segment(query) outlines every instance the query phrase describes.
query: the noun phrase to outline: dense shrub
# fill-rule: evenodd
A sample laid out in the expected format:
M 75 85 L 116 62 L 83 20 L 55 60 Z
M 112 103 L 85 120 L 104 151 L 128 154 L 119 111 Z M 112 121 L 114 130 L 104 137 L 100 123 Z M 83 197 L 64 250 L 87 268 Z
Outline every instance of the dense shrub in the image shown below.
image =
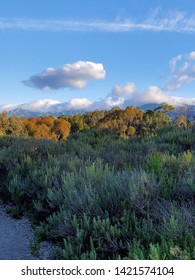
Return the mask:
M 193 131 L 180 128 L 175 128 L 167 132 L 162 129 L 156 136 L 131 138 L 126 140 L 105 130 L 87 130 L 71 135 L 66 141 L 56 142 L 45 140 L 24 139 L 15 137 L 0 137 L 0 197 L 6 202 L 11 203 L 18 215 L 25 213 L 38 227 L 36 234 L 39 241 L 45 237 L 53 243 L 54 258 L 59 259 L 195 259 L 195 136 Z

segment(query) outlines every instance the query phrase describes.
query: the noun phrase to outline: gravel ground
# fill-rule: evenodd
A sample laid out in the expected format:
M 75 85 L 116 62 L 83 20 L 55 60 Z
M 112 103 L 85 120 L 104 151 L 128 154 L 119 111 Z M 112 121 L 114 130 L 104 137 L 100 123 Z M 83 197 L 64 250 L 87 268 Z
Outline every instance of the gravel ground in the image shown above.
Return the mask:
M 0 206 L 0 260 L 30 260 L 45 259 L 49 259 L 51 255 L 51 246 L 45 242 L 41 243 L 38 259 L 31 254 L 31 245 L 34 239 L 33 232 L 30 223 L 27 218 L 23 218 L 19 220 L 12 219 L 9 215 L 7 215 L 3 206 Z

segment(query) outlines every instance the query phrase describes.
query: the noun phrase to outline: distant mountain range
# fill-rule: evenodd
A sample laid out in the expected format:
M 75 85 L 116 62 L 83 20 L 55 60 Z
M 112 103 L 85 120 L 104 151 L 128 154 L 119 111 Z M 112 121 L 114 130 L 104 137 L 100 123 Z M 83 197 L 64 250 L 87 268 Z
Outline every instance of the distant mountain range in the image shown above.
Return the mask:
M 86 110 L 65 110 L 67 109 L 61 111 L 53 110 L 42 112 L 44 111 L 33 111 L 20 108 L 16 108 L 16 109 L 8 111 L 8 115 L 10 116 L 15 115 L 21 117 L 25 117 L 27 118 L 41 116 L 49 116 L 51 115 L 55 117 L 58 117 L 62 115 L 67 115 L 67 116 L 75 114 L 83 114 L 87 112 Z
M 97 110 L 94 108 L 89 107 L 91 106 L 87 106 L 84 108 L 81 107 L 81 109 L 75 108 L 71 108 L 67 106 L 67 103 L 61 103 L 57 101 L 51 100 L 43 100 L 41 101 L 37 101 L 29 103 L 27 103 L 19 105 L 8 105 L 6 106 L 0 105 L 0 112 L 5 111 L 7 111 L 9 116 L 14 115 L 21 117 L 25 117 L 27 118 L 32 117 L 52 115 L 56 117 L 63 115 L 67 115 L 67 116 L 75 114 L 83 114 L 90 111 Z M 195 117 L 195 105 L 193 105 L 181 104 L 183 105 L 175 106 L 175 110 L 169 114 L 173 119 L 179 116 L 180 115 L 186 115 L 187 119 L 191 120 L 192 121 Z M 149 103 L 151 104 L 146 104 L 138 107 L 143 111 L 152 110 L 153 110 L 161 105 L 160 104 L 154 103 Z M 101 108 L 104 109 L 112 109 L 107 107 L 108 108 Z
M 181 115 L 185 115 L 186 116 L 188 120 L 192 121 L 195 117 L 195 105 L 191 105 L 183 104 L 182 105 L 174 107 L 174 111 L 169 113 L 168 113 L 171 118 L 174 119 Z M 151 104 L 147 104 L 140 106 L 140 110 L 141 109 L 144 111 L 150 110 L 154 110 L 156 108 L 160 106 L 160 104 L 153 103 Z

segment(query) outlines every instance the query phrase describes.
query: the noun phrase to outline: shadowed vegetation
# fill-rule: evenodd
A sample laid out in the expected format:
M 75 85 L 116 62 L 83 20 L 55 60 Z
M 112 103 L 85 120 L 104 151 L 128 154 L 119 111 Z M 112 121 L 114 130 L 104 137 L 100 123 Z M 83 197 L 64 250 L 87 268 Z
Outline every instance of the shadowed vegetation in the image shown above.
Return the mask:
M 12 204 L 12 211 L 18 215 L 26 213 L 32 222 L 38 226 L 36 232 L 37 242 L 46 239 L 51 241 L 53 245 L 53 258 L 60 259 L 195 259 L 195 135 L 192 124 L 181 118 L 176 122 L 172 122 L 167 115 L 167 111 L 158 110 L 144 113 L 138 109 L 129 107 L 125 110 L 115 108 L 110 112 L 102 111 L 100 115 L 95 112 L 84 115 L 78 120 L 76 116 L 56 119 L 51 117 L 35 120 L 13 119 L 22 123 L 27 131 L 25 136 L 18 127 L 17 133 L 9 133 L 11 120 L 5 115 L 1 115 L 1 133 L 13 136 L 1 136 L 0 141 L 0 197 L 6 202 Z M 40 136 L 38 132 L 32 132 L 39 129 L 39 125 L 44 127 L 41 136 L 35 138 L 43 138 L 45 126 L 50 127 L 49 133 L 53 137 L 44 139 L 33 139 L 33 133 Z M 73 132 L 67 137 L 70 128 Z M 127 128 L 121 127 L 125 124 Z M 56 141 L 66 139 L 66 141 Z

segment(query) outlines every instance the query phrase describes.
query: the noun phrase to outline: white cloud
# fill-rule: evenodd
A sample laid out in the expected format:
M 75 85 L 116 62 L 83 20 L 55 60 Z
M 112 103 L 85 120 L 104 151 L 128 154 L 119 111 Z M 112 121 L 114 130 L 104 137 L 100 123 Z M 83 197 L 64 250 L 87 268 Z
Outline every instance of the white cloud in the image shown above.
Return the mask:
M 0 112 L 13 110 L 18 106 L 15 104 L 1 104 L 0 107 Z
M 110 107 L 114 107 L 115 106 L 111 106 L 112 105 L 123 107 L 130 106 L 128 105 L 136 106 L 140 106 L 144 104 L 153 103 L 161 104 L 162 103 L 168 103 L 173 105 L 177 105 L 180 103 L 178 99 L 171 96 L 170 96 L 169 92 L 163 90 L 159 87 L 154 85 L 149 86 L 148 88 L 143 91 L 141 91 L 137 90 L 136 85 L 131 83 L 129 83 L 125 85 L 115 86 L 112 91 L 109 97 L 100 103 L 105 105 L 105 101 L 107 100 L 107 105 L 109 103 Z M 188 103 L 192 101 L 193 100 L 188 100 Z M 117 97 L 116 93 L 117 91 L 118 95 Z M 185 104 L 185 100 L 184 98 L 184 102 Z
M 143 91 L 137 91 L 129 98 L 124 101 L 124 107 L 128 106 L 129 104 L 135 106 L 139 106 L 150 103 L 155 103 L 159 104 L 163 103 L 167 103 L 171 104 L 176 105 L 177 102 L 169 95 L 169 93 L 163 91 L 160 87 L 152 85 Z
M 45 112 L 49 111 L 55 107 L 56 109 L 57 105 L 60 105 L 61 103 L 59 101 L 51 99 L 42 99 L 44 100 L 39 100 L 27 103 L 21 104 L 8 104 L 0 105 L 0 112 L 6 111 L 10 112 L 8 111 L 14 110 L 20 108 L 20 109 L 29 111 L 34 112 Z
M 123 98 L 131 97 L 136 91 L 136 85 L 133 83 L 128 83 L 125 85 L 118 85 L 114 86 L 111 92 L 111 96 L 116 97 L 125 97 Z
M 134 83 L 128 83 L 124 85 L 118 85 L 114 86 L 110 94 L 109 94 L 107 100 L 109 97 L 112 102 L 112 100 L 116 103 L 120 103 L 119 106 L 123 105 L 124 103 L 124 106 L 128 106 L 129 103 L 135 106 L 150 103 L 157 103 L 159 104 L 164 102 L 169 103 L 175 103 L 175 102 L 170 96 L 168 92 L 162 90 L 160 87 L 152 85 L 147 88 L 147 89 L 143 91 L 139 91 Z M 176 60 L 180 59 L 179 55 Z
M 32 102 L 20 105 L 20 107 L 24 110 L 35 111 L 35 112 L 37 111 L 46 112 L 50 110 L 54 107 L 60 104 L 60 102 L 56 100 L 50 99 L 46 99 L 42 100 L 34 101 Z
M 185 104 L 190 105 L 195 105 L 195 98 L 189 98 L 175 97 L 176 96 L 172 97 L 175 101 L 176 103 L 174 104 L 179 105 Z
M 85 98 L 74 98 L 76 99 L 72 99 L 67 102 L 63 102 L 63 103 L 59 101 L 51 99 L 44 99 L 22 104 L 10 104 L 0 105 L 0 112 L 6 111 L 10 111 L 16 109 L 26 110 L 32 112 L 45 113 L 54 111 L 56 112 L 60 112 L 64 110 L 82 110 L 90 108 L 90 107 L 93 103 L 93 102 Z
M 176 90 L 186 84 L 191 82 L 195 80 L 195 52 L 191 52 L 190 54 L 184 55 L 180 55 L 172 59 L 170 63 L 171 73 L 167 80 L 167 82 L 166 89 L 170 91 Z
M 129 19 L 110 21 L 89 21 L 67 20 L 37 20 L 33 19 L 11 18 L 13 19 L 5 18 L 0 18 L 0 29 L 11 29 L 28 30 L 45 31 L 43 30 L 52 31 L 77 31 L 82 32 L 91 31 L 114 32 L 130 32 L 139 30 L 146 31 L 151 31 L 160 32 L 164 31 L 184 33 L 195 33 L 195 14 L 188 14 L 182 11 L 169 11 L 166 13 L 157 8 L 153 14 L 140 21 L 136 21 L 130 18 Z
M 89 81 L 93 79 L 104 79 L 106 74 L 106 73 L 102 64 L 89 61 L 78 61 L 72 64 L 66 64 L 60 68 L 48 68 L 39 74 L 31 76 L 29 80 L 23 81 L 24 84 L 30 87 L 37 88 L 41 90 L 50 91 L 68 87 L 69 88 L 80 89 L 84 88 Z
M 190 53 L 189 56 L 190 59 L 193 60 L 195 59 L 195 51 L 194 51 Z
M 183 56 L 180 54 L 179 55 L 171 59 L 170 64 L 171 73 L 172 72 L 174 72 L 178 61 L 181 61 Z
M 110 108 L 119 106 L 119 107 L 123 105 L 124 101 L 124 99 L 119 97 L 120 98 L 115 98 L 109 97 L 105 99 L 104 103 L 106 106 L 106 107 Z
M 156 86 L 149 86 L 143 93 L 139 93 L 139 99 L 142 104 L 152 103 L 156 103 L 160 104 L 166 102 L 164 103 L 169 103 L 173 104 L 174 102 L 174 101 L 170 96 L 169 94 L 162 91 L 162 89 Z
M 66 109 L 71 110 L 79 110 L 86 109 L 90 108 L 90 107 L 93 103 L 93 102 L 85 98 L 77 98 L 73 99 L 66 103 L 68 104 L 65 105 Z

